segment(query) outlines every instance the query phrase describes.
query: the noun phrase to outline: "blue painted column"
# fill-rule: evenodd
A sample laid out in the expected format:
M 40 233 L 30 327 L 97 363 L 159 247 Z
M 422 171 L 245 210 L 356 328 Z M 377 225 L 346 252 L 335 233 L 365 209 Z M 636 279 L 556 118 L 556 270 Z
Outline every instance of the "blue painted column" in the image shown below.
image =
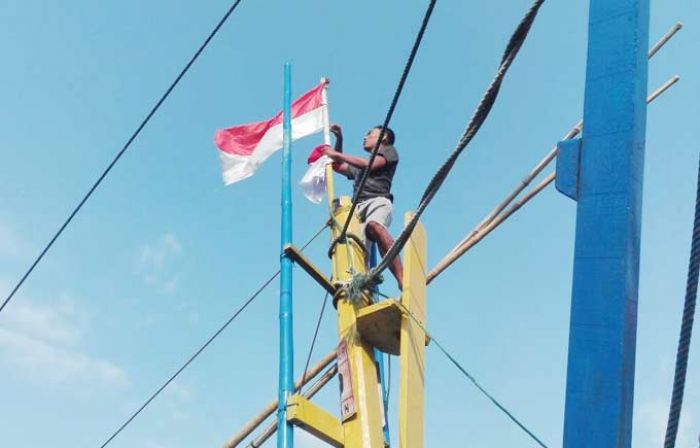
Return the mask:
M 382 399 L 383 408 L 382 408 L 384 419 L 383 430 L 385 448 L 391 446 L 390 440 L 390 430 L 388 416 L 389 403 L 388 388 L 387 382 L 389 381 L 385 373 L 384 353 L 376 348 L 373 348 L 373 354 L 378 375 L 378 380 L 380 388 L 380 395 Z M 372 242 L 370 246 L 369 257 L 369 267 L 372 268 L 376 267 L 378 258 L 378 251 L 377 244 Z M 375 300 L 381 300 L 378 295 L 378 286 L 374 286 L 374 296 Z M 391 363 L 390 355 L 387 354 L 387 361 Z
M 280 310 L 279 314 L 280 342 L 278 399 L 277 419 L 278 423 L 277 448 L 293 448 L 293 425 L 287 422 L 286 417 L 287 398 L 294 392 L 293 363 L 292 299 L 292 260 L 284 254 L 282 250 L 280 284 Z M 287 245 L 292 243 L 292 215 L 291 150 L 291 65 L 287 63 L 284 68 L 283 148 L 281 217 L 281 243 L 282 249 Z
M 567 187 L 565 193 L 578 201 L 564 429 L 564 448 L 630 448 L 631 439 L 635 360 L 642 193 L 646 116 L 648 30 L 649 23 L 649 0 L 590 0 L 588 61 L 585 94 L 583 143 L 562 145 L 562 159 L 557 161 L 563 178 L 557 180 L 557 188 Z

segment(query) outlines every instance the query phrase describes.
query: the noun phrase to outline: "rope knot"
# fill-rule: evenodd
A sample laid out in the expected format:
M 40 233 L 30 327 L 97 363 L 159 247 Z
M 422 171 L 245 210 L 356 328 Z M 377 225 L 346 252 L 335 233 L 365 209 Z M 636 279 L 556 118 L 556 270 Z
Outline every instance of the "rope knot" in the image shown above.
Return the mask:
M 376 273 L 373 270 L 364 274 L 360 272 L 354 274 L 348 283 L 344 287 L 348 299 L 351 303 L 356 304 L 360 303 L 363 293 L 371 294 L 375 290 L 376 286 L 383 282 L 383 275 Z

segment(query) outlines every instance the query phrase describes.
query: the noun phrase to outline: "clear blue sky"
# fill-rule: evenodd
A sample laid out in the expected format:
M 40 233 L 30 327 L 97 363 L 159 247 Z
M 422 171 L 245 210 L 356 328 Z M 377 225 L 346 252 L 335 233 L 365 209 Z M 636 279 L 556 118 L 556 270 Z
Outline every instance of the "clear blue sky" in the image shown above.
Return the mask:
M 189 74 L 0 317 L 0 446 L 98 447 L 275 269 L 278 262 L 280 155 L 273 156 L 252 179 L 224 188 L 212 136 L 217 128 L 270 117 L 281 107 L 283 62 L 293 62 L 295 94 L 310 88 L 324 75 L 331 77 L 331 119 L 344 125 L 347 151 L 358 154 L 364 130 L 382 120 L 427 3 L 395 0 L 346 2 L 245 0 Z M 25 0 L 0 2 L 0 161 L 0 297 L 6 294 L 228 7 L 228 1 L 67 1 Z M 552 447 L 561 445 L 573 251 L 575 203 L 549 188 L 436 281 L 429 288 L 428 328 L 481 382 Z M 697 126 L 700 71 L 695 55 L 700 37 L 700 11 L 693 0 L 652 1 L 651 40 L 655 41 L 680 19 L 686 27 L 650 64 L 650 91 L 678 72 L 683 80 L 649 109 L 647 139 L 634 430 L 634 447 L 644 448 L 662 445 L 686 275 L 698 159 Z M 493 113 L 425 215 L 432 266 L 485 215 L 582 116 L 588 2 L 547 2 L 507 79 Z M 492 76 L 509 35 L 531 2 L 439 2 L 393 122 L 402 161 L 395 179 L 396 217 L 392 232 L 399 232 L 402 212 L 413 208 L 433 172 L 450 152 Z M 218 446 L 277 394 L 277 286 L 276 282 L 159 398 L 113 442 L 112 447 L 167 448 Z M 533 446 L 532 442 L 479 394 L 434 347 L 428 347 L 426 365 L 426 446 Z M 298 271 L 295 279 L 296 367 L 301 370 L 324 294 Z M 693 345 L 679 447 L 696 447 L 700 424 L 700 344 Z M 299 244 L 320 228 L 326 209 L 306 202 L 297 188 L 294 194 L 294 238 Z M 316 352 L 320 358 L 337 344 L 333 313 L 326 314 Z M 295 145 L 294 178 L 301 178 L 307 151 L 321 141 L 317 135 Z M 309 256 L 327 270 L 326 236 L 308 250 Z M 319 395 L 319 402 L 332 410 L 337 406 L 335 384 Z M 297 431 L 300 448 L 323 446 Z

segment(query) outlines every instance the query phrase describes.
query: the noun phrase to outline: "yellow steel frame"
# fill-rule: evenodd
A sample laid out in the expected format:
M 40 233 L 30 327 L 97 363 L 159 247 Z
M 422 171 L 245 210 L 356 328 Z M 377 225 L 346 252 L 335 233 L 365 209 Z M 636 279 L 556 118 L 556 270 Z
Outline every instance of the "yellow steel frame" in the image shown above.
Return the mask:
M 383 418 L 377 371 L 373 356 L 373 347 L 362 340 L 357 329 L 356 317 L 359 310 L 371 303 L 371 297 L 365 295 L 359 302 L 352 303 L 341 291 L 337 301 L 338 327 L 339 338 L 345 342 L 352 380 L 352 387 L 354 394 L 355 415 L 343 421 L 344 439 L 347 447 L 360 448 L 374 448 L 383 446 L 382 422 Z M 351 239 L 347 237 L 346 241 L 336 244 L 332 258 L 333 281 L 341 283 L 349 282 L 355 272 L 366 272 L 364 251 Z M 341 197 L 333 210 L 335 221 L 341 224 L 347 219 L 351 204 L 349 197 Z M 354 215 L 347 232 L 359 236 L 360 232 L 360 224 Z M 332 233 L 334 239 L 340 235 L 341 229 L 334 225 Z
M 393 354 L 400 353 L 399 436 L 401 448 L 423 448 L 423 379 L 425 334 L 405 311 L 424 324 L 425 318 L 426 238 L 424 229 L 420 223 L 413 232 L 404 254 L 404 287 L 400 308 L 396 302 L 384 302 L 372 306 L 372 297 L 366 294 L 358 301 L 350 301 L 342 288 L 338 288 L 335 300 L 338 318 L 339 348 L 338 360 L 344 399 L 340 420 L 298 395 L 290 397 L 287 412 L 287 419 L 333 446 L 353 448 L 380 448 L 384 446 L 382 401 L 372 343 L 380 349 Z M 334 289 L 350 280 L 354 274 L 366 272 L 365 254 L 362 248 L 351 238 L 335 243 L 332 253 L 332 280 Z M 347 219 L 351 204 L 348 196 L 333 200 L 331 183 L 329 198 L 333 220 L 332 236 L 334 241 L 340 234 L 340 227 Z M 298 262 L 328 291 L 330 282 L 321 275 L 313 275 L 317 271 L 309 261 L 299 257 Z M 348 230 L 349 234 L 360 236 L 360 223 L 353 215 Z M 407 213 L 406 221 L 412 216 Z M 395 340 L 400 333 L 400 341 Z

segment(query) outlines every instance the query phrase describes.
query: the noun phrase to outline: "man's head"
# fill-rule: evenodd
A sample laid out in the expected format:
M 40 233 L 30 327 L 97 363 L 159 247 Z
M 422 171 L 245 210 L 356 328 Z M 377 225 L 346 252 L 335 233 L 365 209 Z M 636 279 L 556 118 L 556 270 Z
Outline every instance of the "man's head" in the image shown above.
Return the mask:
M 380 124 L 371 129 L 365 136 L 363 140 L 363 147 L 366 151 L 371 152 L 376 145 L 379 138 L 382 132 L 382 129 L 384 129 L 384 134 L 382 140 L 382 145 L 393 145 L 395 141 L 395 135 L 393 131 L 389 128 L 384 128 Z

